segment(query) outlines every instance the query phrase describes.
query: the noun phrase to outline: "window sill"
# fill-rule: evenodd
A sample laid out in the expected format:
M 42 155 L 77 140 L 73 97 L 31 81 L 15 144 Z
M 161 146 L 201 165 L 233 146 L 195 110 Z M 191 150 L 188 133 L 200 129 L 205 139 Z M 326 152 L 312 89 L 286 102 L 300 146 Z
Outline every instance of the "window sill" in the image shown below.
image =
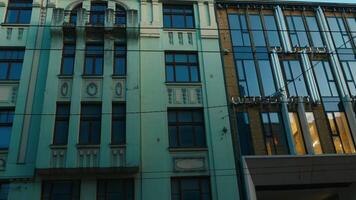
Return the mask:
M 168 148 L 169 152 L 194 152 L 192 151 L 197 152 L 203 152 L 208 151 L 208 148 L 206 147 L 196 147 L 184 148 L 174 147 L 170 147 Z
M 196 28 L 163 28 L 163 31 L 166 32 L 196 32 Z
M 7 154 L 9 150 L 7 149 L 9 148 L 0 148 L 0 154 Z
M 88 149 L 88 148 L 92 149 L 96 149 L 100 148 L 100 144 L 78 144 L 76 145 L 77 149 Z
M 103 79 L 103 75 L 82 75 L 82 78 L 85 79 Z
M 200 82 L 166 82 L 164 83 L 168 86 L 202 86 L 202 83 Z
M 110 76 L 114 79 L 126 79 L 127 77 L 127 75 L 112 75 Z
M 72 79 L 73 77 L 73 75 L 64 75 L 60 74 L 56 76 L 58 76 L 58 78 L 65 79 Z
M 109 147 L 112 148 L 126 148 L 126 144 L 109 144 Z
M 1 23 L 1 26 L 6 27 L 29 27 L 30 26 L 30 22 L 29 24 L 24 24 L 10 23 Z
M 0 80 L 0 84 L 19 84 L 20 81 L 18 80 Z
M 67 149 L 67 145 L 60 145 L 53 144 L 49 145 L 50 149 Z

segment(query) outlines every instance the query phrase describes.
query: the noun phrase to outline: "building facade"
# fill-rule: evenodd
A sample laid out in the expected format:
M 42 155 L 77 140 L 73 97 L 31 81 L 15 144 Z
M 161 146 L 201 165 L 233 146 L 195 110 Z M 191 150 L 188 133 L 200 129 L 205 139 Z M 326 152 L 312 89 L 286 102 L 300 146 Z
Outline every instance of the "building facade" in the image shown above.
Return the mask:
M 271 199 L 304 199 L 333 200 L 356 199 L 354 191 L 356 186 L 355 159 L 356 126 L 355 116 L 356 32 L 355 4 L 343 4 L 276 1 L 223 1 L 215 3 L 219 29 L 225 78 L 233 136 L 236 164 L 239 174 L 243 174 L 241 184 L 244 189 L 243 198 L 264 200 Z
M 31 199 L 80 199 L 85 200 L 108 199 L 239 199 L 237 179 L 226 99 L 216 20 L 213 1 L 148 1 L 142 0 L 82 1 L 0 0 L 0 195 L 0 199 L 18 200 Z

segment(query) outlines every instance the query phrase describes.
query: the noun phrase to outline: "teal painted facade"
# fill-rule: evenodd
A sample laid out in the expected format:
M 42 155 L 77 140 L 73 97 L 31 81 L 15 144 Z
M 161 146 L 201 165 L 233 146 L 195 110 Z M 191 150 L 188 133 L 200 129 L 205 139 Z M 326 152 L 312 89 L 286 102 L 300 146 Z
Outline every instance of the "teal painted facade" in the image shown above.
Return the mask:
M 213 1 L 190 1 L 188 5 L 193 5 L 194 11 L 195 29 L 163 29 L 162 1 L 108 1 L 104 28 L 98 28 L 91 25 L 89 19 L 91 1 L 33 1 L 31 23 L 27 25 L 4 24 L 8 2 L 0 0 L 0 47 L 26 47 L 20 81 L 0 81 L 1 98 L 0 107 L 15 107 L 15 116 L 13 124 L 9 149 L 0 151 L 0 157 L 4 163 L 0 172 L 1 183 L 9 183 L 8 200 L 41 199 L 44 182 L 54 180 L 80 180 L 80 200 L 97 200 L 97 180 L 130 178 L 134 180 L 134 199 L 171 199 L 171 183 L 173 177 L 209 177 L 211 199 L 218 200 L 239 199 L 236 173 L 220 53 L 218 34 Z M 171 108 L 201 108 L 204 112 L 206 148 L 171 148 L 169 142 L 167 110 Z M 166 83 L 165 51 L 196 52 L 198 56 L 200 83 Z M 102 103 L 100 145 L 79 145 L 79 137 L 81 117 L 81 106 L 83 102 Z M 99 76 L 83 76 L 86 43 L 99 41 L 104 38 L 104 61 L 103 74 Z M 56 117 L 56 106 L 58 102 L 70 102 L 70 115 L 67 145 L 53 145 L 53 136 Z M 126 103 L 126 143 L 122 145 L 111 144 L 112 102 Z M 74 35 L 76 47 L 73 76 L 60 76 L 64 38 L 69 34 Z M 125 76 L 114 76 L 113 72 L 115 43 L 125 43 L 127 50 L 127 72 Z M 125 9 L 127 18 L 126 27 L 115 26 L 113 20 L 117 4 Z M 76 26 L 69 24 L 70 11 L 81 3 L 83 8 L 78 10 Z M 11 99 L 9 95 L 16 93 L 16 100 Z

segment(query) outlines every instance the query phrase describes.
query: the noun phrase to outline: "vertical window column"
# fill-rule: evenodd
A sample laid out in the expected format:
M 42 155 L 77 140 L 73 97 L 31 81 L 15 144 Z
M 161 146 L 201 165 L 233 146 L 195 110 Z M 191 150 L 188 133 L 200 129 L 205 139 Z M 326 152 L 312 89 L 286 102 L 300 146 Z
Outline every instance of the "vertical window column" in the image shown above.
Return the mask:
M 281 31 L 281 36 L 284 52 L 291 52 L 292 50 L 292 44 L 291 46 L 289 35 L 288 36 L 287 28 L 284 15 L 282 10 L 280 6 L 278 4 L 275 8 L 275 13 L 279 30 Z

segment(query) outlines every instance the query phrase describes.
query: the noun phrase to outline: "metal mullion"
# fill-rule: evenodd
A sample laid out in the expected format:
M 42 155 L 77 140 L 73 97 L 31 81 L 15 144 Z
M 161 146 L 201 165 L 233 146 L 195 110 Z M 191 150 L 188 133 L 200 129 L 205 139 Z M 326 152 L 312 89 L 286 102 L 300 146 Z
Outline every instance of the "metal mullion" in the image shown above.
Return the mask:
M 305 30 L 308 40 L 309 47 L 310 46 L 316 47 L 315 46 L 314 41 L 312 39 L 311 35 L 311 31 L 309 29 L 306 19 L 306 15 L 304 9 L 301 14 L 301 16 Z
M 270 114 L 272 113 L 268 112 L 268 126 L 270 130 L 271 136 L 268 136 L 272 138 L 273 150 L 276 156 L 278 154 L 276 146 L 274 141 L 275 137 L 274 131 L 273 131 L 271 123 L 271 119 Z

